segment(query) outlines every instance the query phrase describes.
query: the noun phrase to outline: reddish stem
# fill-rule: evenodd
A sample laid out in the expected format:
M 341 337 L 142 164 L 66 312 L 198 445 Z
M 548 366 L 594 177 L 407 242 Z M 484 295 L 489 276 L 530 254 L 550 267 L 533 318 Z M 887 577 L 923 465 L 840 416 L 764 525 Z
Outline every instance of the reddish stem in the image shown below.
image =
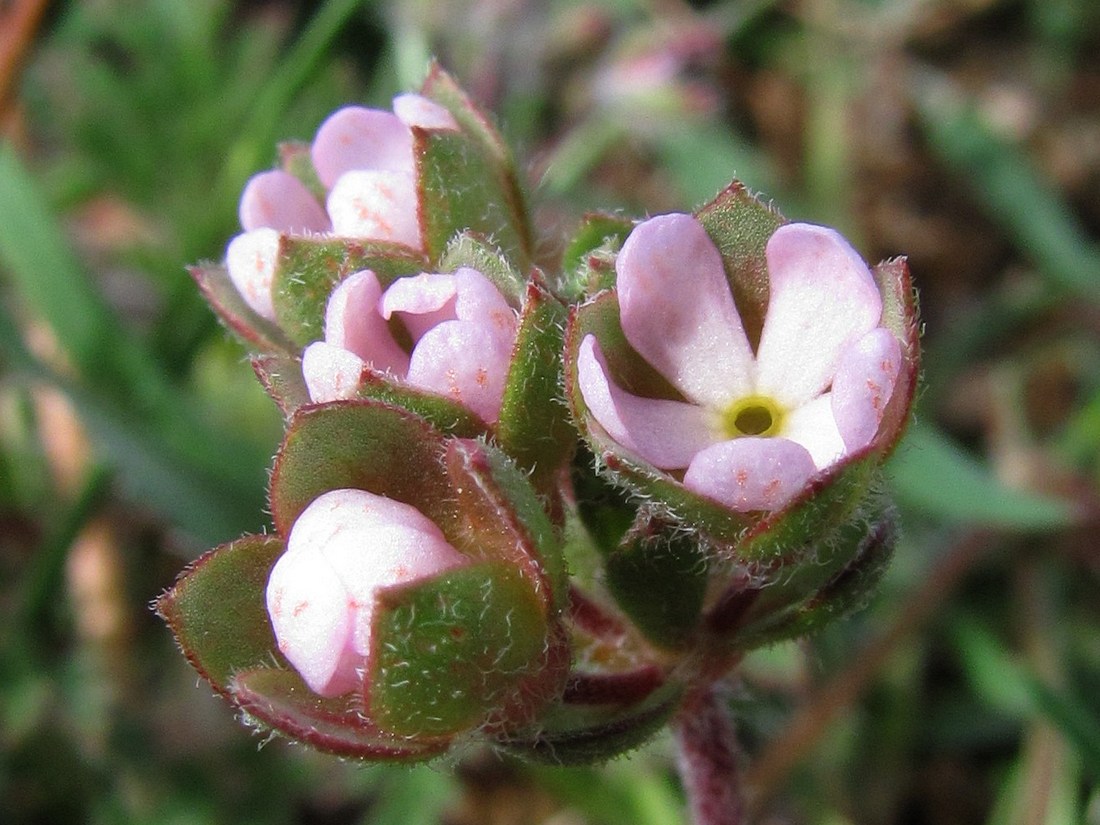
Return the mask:
M 678 764 L 694 825 L 740 825 L 743 818 L 743 802 L 741 797 L 736 736 L 722 683 L 715 683 L 689 698 L 683 705 L 673 723 L 673 730 L 678 746 Z

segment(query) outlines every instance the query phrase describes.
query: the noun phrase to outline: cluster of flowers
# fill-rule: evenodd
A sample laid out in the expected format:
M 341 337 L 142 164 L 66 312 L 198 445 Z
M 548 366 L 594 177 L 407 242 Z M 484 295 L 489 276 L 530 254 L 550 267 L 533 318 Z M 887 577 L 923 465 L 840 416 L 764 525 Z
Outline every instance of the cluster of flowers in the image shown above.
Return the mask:
M 891 507 L 872 492 L 877 468 L 900 436 L 911 405 L 918 357 L 915 309 L 903 259 L 872 267 L 833 229 L 787 221 L 735 183 L 696 213 L 659 215 L 636 223 L 613 215 L 590 215 L 555 266 L 540 266 L 514 165 L 499 136 L 447 75 L 433 68 L 420 95 L 398 96 L 392 113 L 350 106 L 326 119 L 310 145 L 284 146 L 282 168 L 252 177 L 240 200 L 242 233 L 229 243 L 224 266 L 196 267 L 197 280 L 222 319 L 254 349 L 257 373 L 288 418 L 270 489 L 276 535 L 245 537 L 202 556 L 158 603 L 185 652 L 214 686 L 260 723 L 325 750 L 367 758 L 415 760 L 438 755 L 471 730 L 517 752 L 565 761 L 600 759 L 635 745 L 663 723 L 693 683 L 719 678 L 747 648 L 812 630 L 862 599 L 889 555 L 894 533 Z

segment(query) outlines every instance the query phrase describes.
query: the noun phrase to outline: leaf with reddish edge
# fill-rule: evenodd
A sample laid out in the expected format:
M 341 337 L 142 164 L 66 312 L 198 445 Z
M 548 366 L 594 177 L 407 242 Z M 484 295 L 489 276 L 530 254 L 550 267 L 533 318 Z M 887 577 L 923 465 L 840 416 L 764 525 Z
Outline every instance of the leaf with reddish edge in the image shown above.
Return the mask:
M 606 585 L 618 604 L 643 634 L 652 642 L 664 648 L 680 648 L 690 642 L 700 619 L 708 577 L 708 559 L 696 536 L 687 535 L 658 520 L 643 515 L 625 537 L 620 547 L 609 555 L 606 561 Z
M 251 358 L 251 364 L 254 372 L 267 393 L 276 403 L 287 419 L 299 407 L 310 403 L 309 393 L 302 375 L 300 358 L 283 355 L 259 355 Z
M 530 580 L 507 562 L 487 562 L 449 570 L 433 578 L 380 590 L 371 634 L 374 640 L 366 692 L 370 718 L 387 731 L 410 736 L 443 736 L 476 727 L 510 698 L 521 680 L 538 672 L 544 663 L 548 629 L 544 602 L 532 590 Z
M 735 180 L 710 203 L 700 209 L 696 215 L 717 247 L 723 259 L 733 295 L 747 335 L 755 347 L 759 341 L 769 298 L 769 282 L 765 252 L 767 242 L 777 228 L 787 222 L 776 210 L 760 201 L 740 182 Z
M 466 440 L 453 440 L 448 443 L 446 463 L 453 486 L 453 516 L 449 522 L 436 522 L 456 547 L 475 560 L 504 562 L 523 575 L 548 610 L 558 613 L 564 605 L 568 587 L 566 570 L 559 539 L 533 490 L 523 473 L 499 451 L 483 443 Z
M 399 736 L 386 732 L 370 721 L 355 706 L 352 697 L 324 698 L 311 691 L 294 671 L 266 667 L 244 670 L 233 677 L 230 687 L 233 700 L 247 714 L 267 726 L 294 740 L 325 752 L 344 757 L 376 761 L 409 762 L 425 761 L 445 752 L 451 743 L 451 739 L 425 736 L 413 738 Z
M 624 707 L 615 705 L 559 704 L 550 708 L 540 716 L 537 727 L 509 736 L 498 737 L 495 742 L 499 747 L 526 759 L 556 765 L 588 764 L 608 760 L 638 747 L 659 731 L 678 707 L 683 688 L 677 682 L 667 681 L 643 700 Z
M 884 522 L 893 520 L 892 512 L 881 499 L 876 498 L 860 508 L 855 517 L 827 532 L 813 537 L 809 543 L 774 563 L 751 564 L 740 566 L 724 594 L 716 600 L 707 616 L 706 627 L 714 635 L 728 637 L 737 645 L 743 632 L 755 632 L 745 629 L 755 624 L 774 625 L 777 616 L 781 617 L 808 600 L 857 557 L 866 539 Z
M 561 470 L 569 460 L 576 442 L 576 434 L 568 421 L 568 409 L 560 402 L 564 326 L 567 315 L 565 307 L 549 293 L 537 276 L 529 282 L 505 387 L 497 429 L 497 439 L 503 449 L 531 474 L 531 482 L 541 492 L 550 496 L 554 493 Z
M 737 627 L 714 628 L 727 638 L 722 646 L 744 651 L 811 633 L 859 608 L 876 588 L 892 555 L 897 535 L 897 514 L 892 508 L 886 508 L 875 518 L 858 518 L 838 532 L 830 559 L 816 572 L 810 564 L 798 572 L 803 573 L 801 587 L 784 583 L 788 604 L 783 604 L 783 593 L 772 594 L 768 587 L 764 587 Z
M 422 238 L 429 257 L 434 260 L 442 257 L 453 238 L 460 232 L 471 231 L 493 239 L 503 253 L 523 271 L 529 266 L 530 255 L 518 217 L 510 208 L 504 190 L 505 183 L 500 171 L 466 135 L 450 130 L 429 130 L 413 127 Z
M 783 509 L 766 514 L 755 523 L 738 545 L 737 554 L 740 559 L 777 567 L 790 563 L 799 563 L 806 554 L 812 551 L 815 544 L 837 527 L 849 520 L 855 507 L 865 500 L 867 493 L 877 476 L 882 457 L 871 448 L 865 448 L 813 478 L 807 488 Z
M 518 679 L 514 687 L 495 709 L 491 710 L 479 729 L 480 734 L 490 737 L 501 735 L 535 724 L 544 710 L 562 697 L 570 674 L 573 657 L 569 634 L 561 622 L 551 621 L 548 628 L 546 644 L 538 665 L 531 668 L 529 674 Z
M 284 549 L 283 540 L 274 536 L 246 536 L 207 552 L 196 560 L 181 574 L 176 583 L 156 601 L 156 610 L 169 626 L 187 659 L 221 694 L 229 695 L 230 678 L 240 670 L 283 661 L 278 651 L 268 617 L 264 596 L 270 570 Z
M 499 249 L 482 235 L 471 231 L 466 231 L 457 235 L 450 240 L 439 264 L 440 272 L 453 272 L 462 267 L 473 268 L 485 276 L 513 306 L 519 306 L 525 290 L 525 281 Z
M 403 382 L 390 379 L 386 374 L 369 368 L 364 368 L 357 394 L 359 398 L 381 401 L 407 410 L 423 418 L 442 432 L 457 437 L 482 437 L 489 435 L 489 426 L 467 407 L 439 394 L 418 389 Z
M 433 61 L 420 93 L 447 108 L 455 118 L 466 136 L 477 141 L 486 159 L 492 163 L 500 179 L 500 194 L 512 217 L 512 222 L 519 236 L 521 257 L 516 259 L 524 270 L 531 257 L 534 247 L 526 203 L 517 173 L 514 159 L 510 150 L 498 131 L 482 111 L 477 107 L 449 74 Z
M 384 289 L 398 277 L 418 274 L 428 269 L 428 261 L 418 252 L 400 244 L 378 241 L 356 241 L 344 238 L 324 237 L 295 237 L 282 235 L 272 289 L 277 321 L 284 332 L 299 347 L 323 338 L 323 325 L 326 307 L 332 291 L 343 279 L 357 271 L 368 269 L 375 273 Z
M 443 436 L 419 416 L 380 401 L 350 400 L 301 407 L 292 417 L 274 465 L 269 496 L 276 529 L 285 536 L 306 505 L 328 490 L 348 488 L 362 489 L 412 505 L 438 524 L 450 518 L 452 491 L 442 463 L 444 451 Z
M 604 213 L 589 213 L 584 216 L 579 227 L 563 253 L 561 265 L 562 276 L 568 285 L 567 292 L 571 299 L 577 299 L 586 294 L 594 294 L 600 287 L 594 288 L 592 273 L 588 258 L 597 253 L 612 255 L 618 251 L 634 226 L 634 222 L 621 216 Z M 613 286 L 613 281 L 606 285 Z
M 444 70 L 439 63 L 433 60 L 421 88 L 420 94 L 443 106 L 454 116 L 462 130 L 478 141 L 489 157 L 504 165 L 510 164 L 511 152 L 497 130 L 449 73 Z
M 788 638 L 793 638 L 813 631 L 860 608 L 878 586 L 895 549 L 898 532 L 897 513 L 891 509 L 879 521 L 872 525 L 847 565 L 833 576 L 811 599 L 800 608 L 798 620 L 785 629 Z
M 883 452 L 884 460 L 899 442 L 908 423 L 917 388 L 920 364 L 920 328 L 915 293 L 906 259 L 898 258 L 878 264 L 872 271 L 883 299 L 882 325 L 897 336 L 902 346 L 902 368 L 887 406 L 873 446 Z
M 205 299 L 226 328 L 251 349 L 268 353 L 288 355 L 298 348 L 275 324 L 255 312 L 245 301 L 231 280 L 224 265 L 204 264 L 187 268 Z

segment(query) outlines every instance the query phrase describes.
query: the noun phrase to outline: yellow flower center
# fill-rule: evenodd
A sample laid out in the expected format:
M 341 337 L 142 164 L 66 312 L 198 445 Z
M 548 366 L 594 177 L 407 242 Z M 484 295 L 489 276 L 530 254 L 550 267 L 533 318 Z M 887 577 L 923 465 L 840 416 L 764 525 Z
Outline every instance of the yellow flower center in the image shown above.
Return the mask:
M 721 429 L 725 436 L 729 439 L 746 436 L 766 437 L 778 435 L 782 431 L 786 412 L 780 404 L 773 398 L 761 395 L 751 395 L 734 401 L 721 414 Z

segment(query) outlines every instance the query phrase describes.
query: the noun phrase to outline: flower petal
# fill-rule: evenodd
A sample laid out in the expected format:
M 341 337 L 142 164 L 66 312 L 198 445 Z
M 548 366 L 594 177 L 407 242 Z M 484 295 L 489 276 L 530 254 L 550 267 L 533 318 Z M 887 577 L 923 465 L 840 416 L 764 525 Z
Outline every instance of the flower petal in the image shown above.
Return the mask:
M 361 383 L 363 371 L 367 365 L 363 360 L 353 353 L 343 348 L 320 341 L 311 344 L 305 348 L 302 358 L 302 372 L 310 398 L 313 402 L 318 403 L 355 398 Z
M 331 188 L 344 173 L 353 170 L 385 170 L 412 173 L 414 164 L 411 130 L 400 118 L 389 112 L 353 106 L 340 109 L 328 117 L 318 129 L 311 148 L 312 161 L 319 178 L 326 188 Z
M 292 526 L 287 541 L 287 551 L 276 563 L 269 578 L 266 601 L 280 647 L 311 688 L 323 696 L 339 695 L 359 686 L 370 651 L 371 620 L 379 588 L 431 576 L 468 562 L 466 558 L 447 543 L 438 527 L 412 506 L 361 490 L 341 489 L 324 493 L 308 505 Z
M 708 414 L 703 408 L 678 401 L 642 398 L 622 390 L 610 379 L 607 364 L 597 339 L 590 334 L 583 339 L 579 348 L 577 366 L 578 384 L 585 402 L 594 418 L 615 441 L 657 467 L 664 469 L 675 469 L 687 467 L 695 455 L 715 441 L 708 424 Z
M 517 324 L 516 314 L 500 292 L 487 277 L 473 268 L 462 267 L 453 272 L 457 293 L 455 308 L 455 315 L 460 320 L 480 320 L 488 323 L 497 332 L 504 335 L 513 335 Z
M 379 307 L 382 317 L 388 319 L 397 313 L 415 342 L 431 328 L 442 322 L 456 319 L 455 302 L 458 286 L 452 274 L 422 273 L 415 276 L 400 278 L 393 282 L 382 296 Z
M 409 357 L 397 344 L 386 321 L 378 311 L 379 302 L 382 291 L 379 281 L 371 270 L 362 270 L 347 277 L 333 290 L 326 307 L 324 330 L 326 342 L 354 354 L 374 368 L 380 370 L 388 370 L 399 376 L 404 376 L 408 369 Z
M 416 341 L 430 328 L 446 320 L 472 321 L 484 325 L 510 345 L 515 336 L 517 323 L 515 312 L 493 284 L 479 271 L 463 266 L 451 274 L 426 273 L 396 280 L 382 297 L 380 307 L 382 316 L 388 319 L 395 313 L 399 313 L 411 335 Z
M 242 194 L 239 206 L 239 216 L 242 228 L 246 231 L 267 227 L 287 233 L 326 232 L 331 229 L 331 223 L 325 211 L 317 199 L 301 181 L 293 175 L 281 170 L 272 170 L 257 174 L 248 181 Z
M 426 332 L 413 349 L 407 379 L 409 384 L 448 397 L 470 409 L 488 423 L 495 423 L 499 417 L 505 382 L 511 361 L 512 351 L 510 343 L 503 341 L 483 325 L 473 322 L 453 320 L 441 323 Z
M 332 221 L 333 232 L 340 236 L 373 240 L 393 241 L 417 249 L 421 248 L 421 237 L 417 212 L 417 196 L 415 175 L 405 172 L 365 170 L 347 172 L 336 181 L 327 199 L 327 209 Z
M 841 437 L 833 412 L 831 393 L 826 393 L 787 414 L 782 433 L 782 437 L 802 445 L 810 454 L 816 466 L 820 470 L 830 466 L 846 454 L 845 444 Z
M 445 129 L 458 130 L 459 126 L 451 112 L 441 105 L 421 95 L 408 93 L 400 95 L 393 99 L 393 112 L 408 126 L 414 126 L 427 129 Z
M 692 461 L 684 477 L 685 487 L 719 502 L 739 512 L 778 510 L 803 490 L 817 471 L 809 452 L 799 444 L 784 438 L 743 437 L 715 444 L 700 452 Z
M 426 578 L 467 563 L 468 559 L 448 543 L 438 527 L 412 506 L 362 490 L 342 489 L 323 494 L 310 505 L 292 528 L 291 535 L 303 531 L 320 553 L 319 563 L 330 565 L 346 590 L 348 607 L 353 611 L 351 649 L 363 658 L 370 653 L 370 628 L 377 592 L 381 588 Z
M 751 391 L 753 384 L 753 356 L 731 293 L 720 254 L 701 224 L 694 217 L 684 214 L 670 214 L 653 218 L 638 225 L 626 240 L 616 262 L 618 295 L 623 333 L 634 349 L 690 400 L 718 407 Z
M 226 252 L 226 267 L 230 278 L 236 288 L 251 308 L 262 317 L 273 321 L 277 318 L 273 302 L 272 288 L 279 254 L 280 236 L 276 230 L 269 228 L 261 228 L 249 231 L 235 237 L 229 242 Z
M 361 680 L 356 675 L 355 660 L 348 657 L 352 631 L 352 613 L 347 609 L 348 595 L 333 569 L 308 551 L 288 551 L 276 562 L 270 574 L 266 591 L 266 604 L 279 648 L 313 691 L 323 696 L 337 696 L 354 689 Z
M 842 354 L 831 392 L 833 413 L 841 436 L 849 451 L 855 451 L 871 443 L 878 431 L 885 409 L 893 394 L 902 365 L 902 356 L 900 344 L 895 336 L 884 328 L 879 327 L 864 336 Z
M 798 407 L 823 392 L 831 383 L 843 348 L 878 325 L 881 314 L 881 298 L 868 268 L 855 250 L 834 230 L 808 224 L 795 223 L 782 226 L 770 238 L 766 248 L 770 287 L 770 297 L 757 356 L 757 391 L 771 395 L 790 407 Z

